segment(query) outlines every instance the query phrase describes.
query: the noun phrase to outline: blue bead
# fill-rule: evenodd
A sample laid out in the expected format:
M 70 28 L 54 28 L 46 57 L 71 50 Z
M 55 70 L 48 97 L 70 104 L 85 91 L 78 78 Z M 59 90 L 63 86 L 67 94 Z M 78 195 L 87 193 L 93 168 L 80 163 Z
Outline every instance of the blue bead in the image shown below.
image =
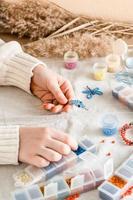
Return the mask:
M 79 155 L 86 151 L 85 149 L 84 149 L 80 146 L 78 146 L 78 149 L 74 151 L 73 152 L 77 155 Z
M 109 128 L 104 128 L 102 129 L 104 134 L 104 135 L 109 136 L 113 135 L 117 133 L 117 128 L 111 128 L 113 129 Z

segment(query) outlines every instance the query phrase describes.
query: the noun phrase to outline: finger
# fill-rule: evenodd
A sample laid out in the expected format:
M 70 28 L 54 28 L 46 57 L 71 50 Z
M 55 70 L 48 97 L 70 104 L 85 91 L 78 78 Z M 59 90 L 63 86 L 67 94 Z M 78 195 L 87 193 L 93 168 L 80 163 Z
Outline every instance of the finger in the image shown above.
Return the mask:
M 62 111 L 65 112 L 69 112 L 72 108 L 72 106 L 68 104 L 64 106 Z
M 62 142 L 70 146 L 72 148 L 70 149 L 76 150 L 78 146 L 77 142 L 69 135 L 61 131 L 55 131 L 55 129 L 52 133 L 52 138 L 53 138 Z
M 60 104 L 66 104 L 68 100 L 67 99 L 64 95 L 62 91 L 59 86 L 58 82 L 55 80 L 56 81 L 49 82 L 48 87 L 49 89 L 52 93 L 56 99 Z
M 45 102 L 43 103 L 48 102 L 52 102 L 54 98 L 53 94 L 49 92 L 45 94 L 43 91 L 44 94 L 41 96 L 41 101 Z
M 64 105 L 56 105 L 58 106 L 54 106 L 51 110 L 51 112 L 56 113 L 58 113 L 62 112 L 63 106 Z
M 63 156 L 55 151 L 53 151 L 53 150 L 42 146 L 42 148 L 39 154 L 40 155 L 43 157 L 47 160 L 51 162 L 55 162 L 59 161 L 62 157 Z
M 68 100 L 69 100 L 73 99 L 74 95 L 74 93 L 71 83 L 67 80 L 65 80 L 61 86 L 61 89 L 62 91 L 65 95 Z
M 46 142 L 48 142 L 47 147 L 53 149 L 55 151 L 56 151 L 61 154 L 66 155 L 70 153 L 70 147 L 68 145 L 61 142 L 57 140 L 55 140 L 51 138 Z
M 51 103 L 45 103 L 44 102 L 43 107 L 45 110 L 50 110 L 55 107 L 55 105 Z
M 48 166 L 50 163 L 49 161 L 45 159 L 40 156 L 34 156 L 29 163 L 30 164 L 40 168 Z

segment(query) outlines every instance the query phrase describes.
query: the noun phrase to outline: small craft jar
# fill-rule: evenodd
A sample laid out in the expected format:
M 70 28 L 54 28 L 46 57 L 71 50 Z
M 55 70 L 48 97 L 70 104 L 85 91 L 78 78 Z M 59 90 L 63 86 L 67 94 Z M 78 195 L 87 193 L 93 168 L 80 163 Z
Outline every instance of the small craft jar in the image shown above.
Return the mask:
M 103 63 L 95 63 L 93 67 L 93 75 L 95 80 L 100 81 L 105 79 L 106 78 L 107 68 L 105 64 Z
M 132 74 L 133 74 L 133 57 L 130 57 L 126 58 L 125 62 L 126 66 L 126 71 Z
M 64 56 L 64 60 L 65 68 L 69 69 L 73 69 L 77 67 L 79 58 L 77 53 L 73 51 L 69 51 L 65 53 Z
M 111 136 L 117 133 L 118 129 L 118 120 L 116 116 L 112 114 L 106 114 L 103 118 L 101 124 L 102 122 L 102 130 L 103 134 L 107 136 Z
M 106 58 L 106 62 L 108 70 L 108 72 L 114 73 L 120 71 L 121 67 L 120 68 L 121 62 L 121 60 L 119 55 L 111 54 L 109 54 Z

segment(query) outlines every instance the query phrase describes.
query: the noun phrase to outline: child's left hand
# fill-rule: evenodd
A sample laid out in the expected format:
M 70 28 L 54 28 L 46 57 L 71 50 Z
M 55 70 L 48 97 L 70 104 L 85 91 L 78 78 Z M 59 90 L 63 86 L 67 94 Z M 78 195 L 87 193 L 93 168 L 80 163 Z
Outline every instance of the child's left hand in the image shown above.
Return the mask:
M 33 75 L 31 83 L 31 89 L 34 95 L 35 95 L 42 100 L 44 109 L 48 110 L 54 113 L 63 112 L 61 111 L 67 112 L 70 110 L 71 106 L 72 105 L 67 104 L 69 100 L 72 100 L 74 96 L 74 92 L 70 82 L 66 79 L 47 68 L 41 65 L 38 65 L 33 71 Z

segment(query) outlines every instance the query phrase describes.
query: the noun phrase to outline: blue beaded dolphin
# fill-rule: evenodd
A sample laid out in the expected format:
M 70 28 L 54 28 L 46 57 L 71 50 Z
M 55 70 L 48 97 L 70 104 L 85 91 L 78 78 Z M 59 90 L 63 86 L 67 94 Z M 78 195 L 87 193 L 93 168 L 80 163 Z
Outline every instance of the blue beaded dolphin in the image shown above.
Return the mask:
M 71 105 L 75 105 L 77 107 L 82 108 L 86 110 L 88 110 L 85 106 L 81 100 L 76 99 L 74 100 L 70 100 L 69 103 Z

